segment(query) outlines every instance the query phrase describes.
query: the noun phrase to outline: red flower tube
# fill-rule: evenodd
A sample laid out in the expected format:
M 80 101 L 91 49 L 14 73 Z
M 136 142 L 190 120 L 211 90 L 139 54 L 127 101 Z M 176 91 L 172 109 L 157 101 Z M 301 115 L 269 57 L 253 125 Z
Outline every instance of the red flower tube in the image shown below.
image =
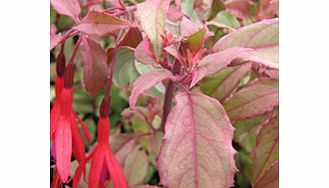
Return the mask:
M 76 120 L 78 117 L 74 111 L 72 107 L 73 101 L 73 91 L 72 87 L 73 83 L 74 64 L 68 64 L 64 76 L 64 88 L 56 87 L 61 91 L 58 91 L 58 95 L 54 103 L 54 105 L 51 111 L 51 117 L 50 121 L 51 127 L 50 137 L 53 142 L 52 149 L 52 153 L 55 160 L 56 166 L 56 170 L 62 182 L 67 182 L 70 174 L 70 165 L 72 152 L 78 162 L 83 164 L 85 160 L 85 150 L 83 141 L 80 135 L 78 126 Z M 87 140 L 91 139 L 88 133 L 86 126 L 84 130 Z M 85 124 L 81 121 L 83 120 L 78 119 L 84 128 Z
M 107 115 L 109 110 L 109 98 L 107 94 L 102 103 L 100 111 L 101 116 L 98 122 L 98 142 L 96 147 L 87 158 L 87 161 L 92 159 L 89 175 L 88 182 L 89 188 L 96 188 L 99 186 L 104 187 L 109 180 L 112 180 L 114 188 L 126 188 L 128 187 L 125 176 L 119 163 L 113 154 L 111 150 L 109 142 L 110 130 L 111 125 Z M 73 183 L 73 188 L 77 188 L 81 173 L 81 169 L 84 169 L 80 165 L 76 172 Z

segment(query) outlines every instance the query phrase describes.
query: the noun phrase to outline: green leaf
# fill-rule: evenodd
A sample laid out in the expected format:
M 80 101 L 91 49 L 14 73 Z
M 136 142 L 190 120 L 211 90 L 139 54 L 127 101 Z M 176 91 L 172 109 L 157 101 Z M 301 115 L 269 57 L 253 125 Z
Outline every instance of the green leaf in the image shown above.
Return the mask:
M 133 49 L 128 47 L 119 47 L 117 53 L 116 57 L 116 61 L 113 78 L 113 83 L 120 88 L 127 89 L 125 90 L 130 90 L 134 82 L 139 76 L 148 72 L 152 70 L 153 69 L 149 65 L 145 65 L 136 61 L 135 58 Z M 153 88 L 148 91 L 148 93 L 154 96 L 162 97 L 164 95 L 165 89 L 163 85 L 164 84 L 159 83 Z
M 182 48 L 184 49 L 188 49 L 194 54 L 200 49 L 204 46 L 205 39 L 207 31 L 206 28 L 202 28 L 197 32 L 187 37 L 186 41 L 182 44 Z
M 117 49 L 116 62 L 114 70 L 113 80 L 116 85 L 121 88 L 130 88 L 139 75 L 140 75 L 136 68 L 135 61 L 134 53 L 133 49 L 132 49 L 128 47 L 121 47 Z
M 209 22 L 209 24 L 212 24 L 219 27 L 226 27 L 232 30 L 236 29 L 240 27 L 240 24 L 238 20 L 228 12 L 226 11 L 222 11 L 218 13 L 214 19 Z
M 129 187 L 142 184 L 144 179 L 147 174 L 148 166 L 148 159 L 146 154 L 144 150 L 138 150 L 138 146 L 137 148 L 127 156 L 123 170 L 126 177 L 127 182 L 129 186 Z
M 206 94 L 217 99 L 221 102 L 223 102 L 232 92 L 238 85 L 239 83 L 246 75 L 250 70 L 251 67 L 250 64 L 244 64 L 240 66 L 229 67 L 225 68 L 219 72 L 211 76 L 206 77 L 202 82 L 200 85 L 201 85 L 201 90 Z

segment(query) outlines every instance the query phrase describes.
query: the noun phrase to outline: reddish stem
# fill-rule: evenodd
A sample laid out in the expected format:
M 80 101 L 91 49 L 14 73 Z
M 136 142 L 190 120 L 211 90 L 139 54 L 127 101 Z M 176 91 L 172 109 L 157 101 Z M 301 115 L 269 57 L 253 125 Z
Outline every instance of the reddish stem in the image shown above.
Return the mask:
M 167 119 L 167 117 L 171 109 L 172 98 L 173 98 L 174 85 L 173 81 L 169 80 L 167 86 L 166 85 L 165 98 L 163 108 L 162 120 L 161 125 L 159 129 L 159 130 L 164 131 L 164 127 Z
M 70 57 L 69 62 L 72 62 L 74 64 L 75 63 L 74 60 L 76 54 L 82 39 L 82 37 L 79 37 L 79 38 L 76 44 L 75 45 L 74 49 Z

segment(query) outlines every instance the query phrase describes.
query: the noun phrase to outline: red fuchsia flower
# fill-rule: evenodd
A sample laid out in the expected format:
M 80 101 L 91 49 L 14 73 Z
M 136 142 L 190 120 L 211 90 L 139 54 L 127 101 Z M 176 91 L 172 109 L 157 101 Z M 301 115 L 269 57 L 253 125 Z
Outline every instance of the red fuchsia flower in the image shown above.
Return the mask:
M 64 86 L 62 89 L 59 85 L 58 89 L 62 91 L 58 91 L 58 95 L 54 103 L 54 105 L 51 111 L 51 117 L 50 122 L 51 126 L 50 137 L 53 141 L 52 148 L 52 154 L 55 160 L 56 166 L 56 170 L 59 175 L 62 182 L 67 182 L 70 174 L 70 168 L 71 156 L 73 152 L 73 154 L 79 163 L 84 163 L 85 159 L 85 150 L 83 141 L 80 135 L 78 125 L 76 121 L 78 117 L 74 111 L 72 107 L 73 99 L 73 91 L 72 87 L 73 83 L 74 64 L 70 63 L 66 68 L 64 76 Z M 84 133 L 88 141 L 90 140 L 90 136 L 87 128 L 82 120 L 78 119 L 84 128 Z
M 108 117 L 109 107 L 109 98 L 107 94 L 102 103 L 100 111 L 100 118 L 98 122 L 98 142 L 96 147 L 90 154 L 87 158 L 88 162 L 91 158 L 92 161 L 89 174 L 88 183 L 89 188 L 98 188 L 98 186 L 103 187 L 111 180 L 112 180 L 114 188 L 126 188 L 128 187 L 125 176 L 119 163 L 113 154 L 111 150 L 109 142 L 110 130 L 111 125 Z M 77 187 L 81 174 L 81 172 L 80 165 L 76 172 L 73 183 L 73 188 Z

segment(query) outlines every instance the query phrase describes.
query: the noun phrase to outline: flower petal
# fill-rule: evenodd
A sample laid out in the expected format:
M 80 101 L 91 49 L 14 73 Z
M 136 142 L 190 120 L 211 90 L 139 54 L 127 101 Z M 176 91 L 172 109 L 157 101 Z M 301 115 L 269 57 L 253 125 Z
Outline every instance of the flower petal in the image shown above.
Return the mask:
M 78 119 L 79 122 L 83 130 L 84 135 L 86 139 L 88 142 L 89 144 L 91 140 L 91 138 L 90 133 L 88 128 L 81 118 L 78 116 L 76 112 L 74 112 L 76 119 Z
M 54 135 L 56 131 L 57 125 L 59 120 L 60 114 L 60 105 L 58 101 L 59 100 L 55 100 L 55 102 L 53 108 L 51 109 L 50 116 L 50 140 L 52 140 Z
M 72 138 L 73 140 L 73 153 L 75 157 L 78 161 L 80 163 L 84 162 L 85 160 L 85 149 L 83 141 L 80 135 L 79 129 L 77 123 L 76 124 L 76 119 L 73 113 L 72 112 L 71 121 Z
M 128 187 L 125 176 L 120 165 L 114 156 L 109 148 L 108 150 L 104 151 L 105 153 L 105 161 L 107 166 L 109 170 L 110 175 L 113 182 L 114 188 L 128 188 Z
M 68 118 L 61 118 L 60 121 L 57 126 L 58 126 L 55 134 L 56 140 L 56 166 L 59 174 L 63 182 L 67 182 L 68 178 L 70 174 L 70 165 L 72 150 L 72 134 L 71 129 L 70 122 Z
M 104 162 L 104 155 L 100 149 L 98 148 L 96 148 L 95 153 L 95 155 L 92 161 L 91 168 L 90 166 L 89 179 L 89 183 L 88 181 L 89 188 L 98 188 L 99 180 L 101 173 L 102 166 Z

